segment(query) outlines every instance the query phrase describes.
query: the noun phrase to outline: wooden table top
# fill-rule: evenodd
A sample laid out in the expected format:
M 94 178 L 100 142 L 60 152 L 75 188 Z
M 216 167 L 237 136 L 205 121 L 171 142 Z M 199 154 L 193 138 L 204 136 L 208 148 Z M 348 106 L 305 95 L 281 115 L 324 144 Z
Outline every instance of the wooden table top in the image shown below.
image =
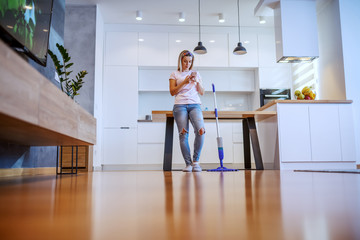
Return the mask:
M 270 117 L 276 116 L 276 111 L 218 111 L 218 118 L 221 119 L 242 119 L 252 117 L 254 117 L 256 121 L 260 121 Z M 165 121 L 167 116 L 168 117 L 172 117 L 174 112 L 170 111 L 164 111 L 158 110 L 156 111 L 152 111 L 152 118 L 154 122 Z M 215 112 L 213 111 L 203 111 L 204 120 L 205 119 L 215 119 Z
M 260 108 L 255 111 L 262 111 L 278 103 L 288 103 L 297 104 L 301 103 L 312 104 L 349 104 L 353 102 L 352 100 L 274 100 L 270 102 L 269 102 Z

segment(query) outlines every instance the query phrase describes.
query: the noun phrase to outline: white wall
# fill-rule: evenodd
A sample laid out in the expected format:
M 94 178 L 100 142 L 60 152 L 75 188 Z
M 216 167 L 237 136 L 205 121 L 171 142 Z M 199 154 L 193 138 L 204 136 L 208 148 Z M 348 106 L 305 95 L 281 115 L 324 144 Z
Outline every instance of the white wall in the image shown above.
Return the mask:
M 319 88 L 318 99 L 325 100 L 331 99 L 332 100 L 342 100 L 346 99 L 345 88 L 344 66 L 342 45 L 340 20 L 338 0 L 329 0 L 319 7 L 317 15 L 318 24 L 319 54 Z
M 93 158 L 93 164 L 94 170 L 101 170 L 102 154 L 102 148 L 103 136 L 102 129 L 103 122 L 102 118 L 103 112 L 102 102 L 103 80 L 103 60 L 104 38 L 104 23 L 102 15 L 100 6 L 97 4 L 96 13 L 96 34 L 95 57 L 95 76 L 94 99 L 94 116 L 97 120 L 97 128 L 96 132 L 97 138 L 97 142 L 94 147 Z
M 342 43 L 343 55 L 344 69 L 345 79 L 346 99 L 353 100 L 353 108 L 355 131 L 355 135 L 357 139 L 357 164 L 360 164 L 360 93 L 359 95 L 360 87 L 360 81 L 359 60 L 358 58 L 360 54 L 360 32 L 358 27 L 360 20 L 360 1 L 356 0 L 339 0 L 340 19 Z

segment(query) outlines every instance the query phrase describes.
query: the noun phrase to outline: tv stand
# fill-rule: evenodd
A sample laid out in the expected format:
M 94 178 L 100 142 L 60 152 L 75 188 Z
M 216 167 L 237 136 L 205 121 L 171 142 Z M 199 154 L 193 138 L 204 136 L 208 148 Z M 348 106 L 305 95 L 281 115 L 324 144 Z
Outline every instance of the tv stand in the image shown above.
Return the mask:
M 96 142 L 96 119 L 35 69 L 4 43 L 0 39 L 0 140 L 23 145 L 36 146 L 67 146 L 94 145 Z

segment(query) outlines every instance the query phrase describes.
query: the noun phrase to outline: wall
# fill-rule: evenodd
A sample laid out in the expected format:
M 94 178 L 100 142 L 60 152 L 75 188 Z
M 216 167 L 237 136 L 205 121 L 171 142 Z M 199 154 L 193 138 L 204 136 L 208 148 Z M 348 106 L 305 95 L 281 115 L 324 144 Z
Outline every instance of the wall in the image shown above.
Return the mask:
M 104 23 L 102 15 L 100 6 L 97 4 L 96 15 L 96 34 L 95 57 L 95 63 L 96 67 L 95 72 L 95 80 L 94 85 L 95 83 L 94 100 L 94 116 L 97 120 L 97 128 L 96 133 L 97 139 L 97 143 L 94 147 L 93 162 L 94 170 L 101 170 L 102 143 L 103 139 L 102 133 L 103 117 L 102 95 L 103 89 L 103 60 L 104 38 Z
M 85 69 L 88 73 L 85 77 L 83 87 L 79 90 L 80 95 L 76 96 L 75 99 L 83 108 L 93 115 L 94 115 L 94 82 L 95 60 L 95 44 L 96 22 L 96 5 L 84 6 L 73 6 L 66 6 L 65 21 L 64 45 L 71 57 L 70 63 L 71 62 L 75 63 L 72 67 L 73 73 L 69 77 L 75 79 L 76 74 Z
M 5 142 L 0 142 L 0 168 L 23 168 L 46 167 L 56 167 L 56 147 L 44 147 L 22 146 Z M 49 47 L 53 52 L 57 51 L 55 44 L 57 43 L 63 44 L 64 30 L 65 6 L 65 0 L 54 0 L 49 41 Z M 50 57 L 48 55 L 46 67 L 41 66 L 30 59 L 26 59 L 31 65 L 52 82 L 59 87 L 58 83 L 55 79 L 55 68 Z
M 338 0 L 327 0 L 322 6 L 318 7 L 317 20 L 318 18 L 319 54 L 319 92 L 318 99 L 322 99 L 341 100 L 346 99 L 343 55 L 340 20 Z
M 344 68 L 345 80 L 346 98 L 353 101 L 353 110 L 355 129 L 355 135 L 357 142 L 357 164 L 360 164 L 360 96 L 359 92 L 360 88 L 360 82 L 359 61 L 358 57 L 360 53 L 360 32 L 358 28 L 355 28 L 360 21 L 360 1 L 355 0 L 351 1 L 347 0 L 339 0 L 340 19 L 342 43 Z

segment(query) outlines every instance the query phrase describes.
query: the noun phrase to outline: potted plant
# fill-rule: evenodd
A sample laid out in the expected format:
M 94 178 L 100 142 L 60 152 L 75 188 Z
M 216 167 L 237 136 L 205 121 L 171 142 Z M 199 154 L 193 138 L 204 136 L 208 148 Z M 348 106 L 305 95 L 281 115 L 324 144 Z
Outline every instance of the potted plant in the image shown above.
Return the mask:
M 79 72 L 76 76 L 76 80 L 72 79 L 69 78 L 70 74 L 74 71 L 70 71 L 69 68 L 74 64 L 70 62 L 69 62 L 71 58 L 68 53 L 66 49 L 61 45 L 57 43 L 56 46 L 60 53 L 62 58 L 62 62 L 60 62 L 57 56 L 49 49 L 48 48 L 48 52 L 54 63 L 56 69 L 56 73 L 57 73 L 59 77 L 61 90 L 64 92 L 73 99 L 77 95 L 79 95 L 79 91 L 83 84 L 83 79 L 87 73 L 88 72 L 84 70 Z

